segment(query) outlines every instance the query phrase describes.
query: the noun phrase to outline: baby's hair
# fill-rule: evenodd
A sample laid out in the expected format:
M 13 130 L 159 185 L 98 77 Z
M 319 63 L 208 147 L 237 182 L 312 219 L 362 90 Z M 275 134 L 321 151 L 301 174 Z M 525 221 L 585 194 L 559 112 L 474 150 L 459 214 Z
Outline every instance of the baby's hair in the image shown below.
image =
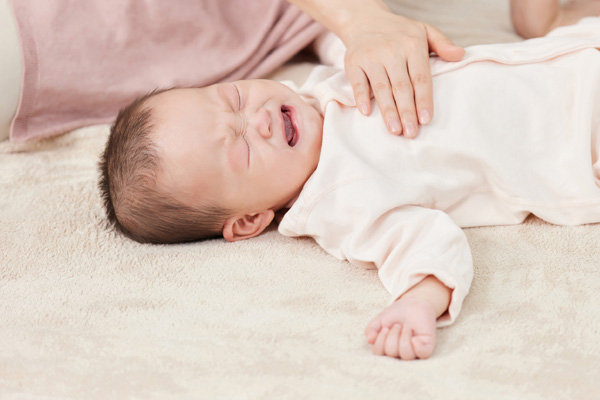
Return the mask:
M 156 146 L 153 140 L 152 108 L 146 104 L 147 100 L 166 90 L 152 92 L 137 99 L 120 111 L 110 130 L 110 134 L 99 164 L 100 170 L 99 186 L 109 222 L 128 237 L 142 243 L 179 243 L 221 236 L 224 220 L 230 215 L 229 211 L 217 206 L 208 206 L 197 209 L 182 204 L 169 194 L 157 189 L 157 175 L 160 171 L 161 163 Z

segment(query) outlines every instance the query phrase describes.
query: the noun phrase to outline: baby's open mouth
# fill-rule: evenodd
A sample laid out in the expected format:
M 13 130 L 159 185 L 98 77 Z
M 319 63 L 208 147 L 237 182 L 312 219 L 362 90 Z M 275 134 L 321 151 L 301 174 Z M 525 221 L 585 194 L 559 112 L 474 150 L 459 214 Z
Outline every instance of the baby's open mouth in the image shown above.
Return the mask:
M 285 134 L 287 143 L 290 147 L 294 147 L 298 140 L 298 135 L 297 130 L 292 121 L 292 112 L 290 108 L 286 106 L 282 106 L 281 111 L 285 129 Z

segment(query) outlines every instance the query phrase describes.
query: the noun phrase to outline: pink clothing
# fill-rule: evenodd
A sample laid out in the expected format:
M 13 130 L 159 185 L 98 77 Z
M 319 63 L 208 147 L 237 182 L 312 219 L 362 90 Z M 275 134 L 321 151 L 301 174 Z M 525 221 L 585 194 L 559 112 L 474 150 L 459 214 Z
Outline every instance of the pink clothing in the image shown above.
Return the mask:
M 11 0 L 21 38 L 24 75 L 20 104 L 11 129 L 11 140 L 22 141 L 55 135 L 83 126 L 110 122 L 121 108 L 138 96 L 157 88 L 180 86 L 202 86 L 222 81 L 264 76 L 293 56 L 325 30 L 301 11 L 282 0 L 204 0 L 200 1 L 178 0 L 115 0 L 89 1 L 55 0 L 51 1 Z
M 430 125 L 422 127 L 418 138 L 411 140 L 389 134 L 375 104 L 373 114 L 367 118 L 355 109 L 351 87 L 342 70 L 332 75 L 326 67 L 314 71 L 299 93 L 317 97 L 324 113 L 323 141 L 318 167 L 306 183 L 297 200 L 281 221 L 278 231 L 287 236 L 311 236 L 330 254 L 368 268 L 377 268 L 381 281 L 395 300 L 429 274 L 454 289 L 448 314 L 437 321 L 439 326 L 448 325 L 457 317 L 472 280 L 473 268 L 468 241 L 460 227 L 516 224 L 533 214 L 551 223 L 568 225 L 600 222 L 600 51 L 600 18 L 590 18 L 577 25 L 556 30 L 548 37 L 517 43 L 470 47 L 462 62 L 446 63 L 438 59 L 432 60 L 435 109 L 435 118 Z

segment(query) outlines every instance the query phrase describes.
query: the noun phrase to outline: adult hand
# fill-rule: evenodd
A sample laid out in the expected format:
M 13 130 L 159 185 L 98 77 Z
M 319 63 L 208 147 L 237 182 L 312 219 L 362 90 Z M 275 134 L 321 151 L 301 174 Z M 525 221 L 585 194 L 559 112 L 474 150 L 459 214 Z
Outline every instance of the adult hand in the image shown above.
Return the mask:
M 382 9 L 373 9 L 354 19 L 351 24 L 345 29 L 342 38 L 347 48 L 345 63 L 346 73 L 352 85 L 356 103 L 360 111 L 366 115 L 371 114 L 370 95 L 371 89 L 378 104 L 389 132 L 411 138 L 416 137 L 419 124 L 428 124 L 433 116 L 433 93 L 429 57 L 430 50 L 446 61 L 460 61 L 464 55 L 464 49 L 455 45 L 437 29 L 429 25 L 403 17 Z
M 347 47 L 345 62 L 346 73 L 352 85 L 357 105 L 364 114 L 370 114 L 370 93 L 371 89 L 380 108 L 387 127 L 391 133 L 404 135 L 412 138 L 416 136 L 419 124 L 427 124 L 433 116 L 432 82 L 429 61 L 429 51 L 437 53 L 445 61 L 459 61 L 464 55 L 464 49 L 456 46 L 436 28 L 392 13 L 382 0 L 287 0 L 306 12 L 341 39 Z

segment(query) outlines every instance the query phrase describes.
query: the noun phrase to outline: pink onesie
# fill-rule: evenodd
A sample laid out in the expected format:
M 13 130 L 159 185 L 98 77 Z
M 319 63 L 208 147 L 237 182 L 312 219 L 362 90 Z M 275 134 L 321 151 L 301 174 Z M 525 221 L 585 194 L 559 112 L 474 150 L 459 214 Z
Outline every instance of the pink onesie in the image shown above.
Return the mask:
M 48 2 L 29 0 L 12 0 L 23 52 L 23 83 L 20 102 L 11 130 L 11 140 L 22 141 L 59 134 L 79 127 L 110 122 L 121 108 L 133 99 L 154 89 L 176 86 L 202 86 L 220 81 L 257 77 L 267 74 L 290 58 L 323 32 L 323 28 L 298 9 L 281 0 L 206 0 L 200 1 L 178 0 L 112 0 L 92 1 L 55 0 Z
M 600 222 L 600 51 L 600 18 L 588 18 L 577 25 L 557 29 L 546 37 L 517 43 L 471 46 L 461 62 L 448 63 L 436 58 L 431 60 L 436 118 L 413 140 L 388 134 L 376 103 L 370 116 L 363 116 L 355 107 L 351 86 L 342 70 L 325 67 L 316 68 L 299 92 L 317 99 L 324 114 L 323 139 L 318 166 L 279 225 L 279 231 L 286 236 L 312 236 L 321 247 L 334 256 L 377 271 L 383 284 L 396 299 L 428 275 L 434 275 L 453 291 L 449 312 L 437 321 L 439 326 L 449 325 L 458 315 L 474 274 L 468 240 L 461 228 L 521 223 L 530 213 L 550 223 L 569 225 Z

